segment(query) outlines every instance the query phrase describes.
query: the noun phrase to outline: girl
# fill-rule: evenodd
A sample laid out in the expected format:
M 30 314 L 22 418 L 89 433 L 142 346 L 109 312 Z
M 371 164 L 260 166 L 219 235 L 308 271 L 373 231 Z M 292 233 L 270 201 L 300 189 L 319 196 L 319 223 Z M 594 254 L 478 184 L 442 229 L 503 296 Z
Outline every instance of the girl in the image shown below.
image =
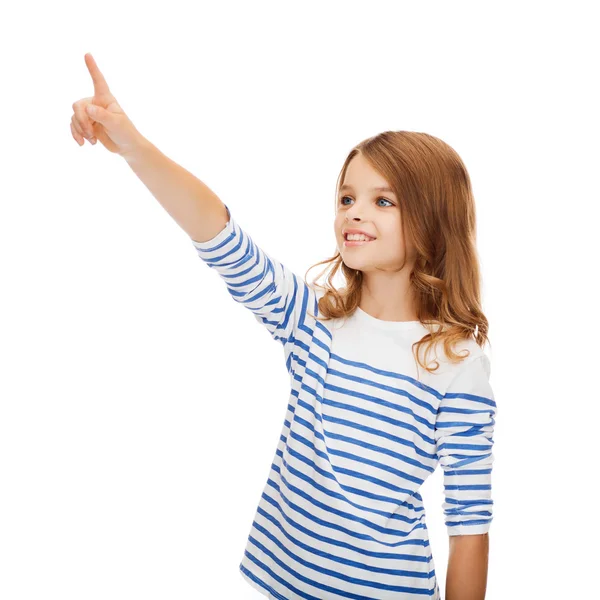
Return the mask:
M 303 280 L 263 250 L 239 224 L 229 210 L 207 186 L 164 155 L 140 134 L 119 106 L 90 53 L 84 57 L 94 84 L 94 96 L 74 102 L 71 132 L 78 144 L 98 139 L 109 151 L 119 153 L 188 235 L 200 258 L 222 278 L 233 299 L 247 308 L 282 347 L 292 386 L 280 440 L 239 568 L 244 579 L 261 594 L 271 599 L 354 599 L 359 600 L 441 599 L 419 488 L 440 462 L 444 477 L 444 515 L 450 542 L 446 600 L 484 599 L 487 575 L 488 532 L 492 521 L 491 477 L 495 400 L 489 383 L 490 363 L 482 348 L 487 340 L 488 322 L 481 309 L 479 269 L 475 241 L 475 207 L 468 174 L 458 154 L 441 140 L 423 133 L 390 130 L 359 143 L 347 157 L 336 186 L 334 231 L 337 245 L 335 256 L 325 261 L 333 266 L 325 286 Z M 347 286 L 337 291 L 331 279 L 341 269 Z

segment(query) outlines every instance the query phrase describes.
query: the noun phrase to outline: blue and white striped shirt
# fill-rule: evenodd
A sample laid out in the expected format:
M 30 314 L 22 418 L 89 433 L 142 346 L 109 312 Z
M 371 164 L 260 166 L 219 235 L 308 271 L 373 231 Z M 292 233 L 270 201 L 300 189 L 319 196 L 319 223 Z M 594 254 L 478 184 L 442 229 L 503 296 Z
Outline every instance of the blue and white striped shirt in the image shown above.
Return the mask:
M 201 259 L 220 274 L 234 300 L 244 305 L 282 346 L 291 382 L 288 409 L 271 469 L 259 503 L 239 570 L 247 582 L 266 597 L 281 600 L 362 600 L 441 599 L 419 488 L 440 462 L 444 475 L 445 500 L 442 506 L 449 535 L 485 534 L 492 522 L 491 476 L 494 417 L 497 411 L 489 381 L 490 361 L 473 339 L 456 348 L 470 350 L 468 358 L 455 365 L 436 355 L 440 368 L 433 374 L 417 368 L 410 346 L 428 332 L 420 322 L 394 322 L 377 319 L 358 308 L 350 318 L 321 322 L 308 313 L 318 316 L 318 298 L 325 292 L 308 284 L 260 248 L 227 211 L 230 221 L 213 239 L 203 242 L 192 241 Z

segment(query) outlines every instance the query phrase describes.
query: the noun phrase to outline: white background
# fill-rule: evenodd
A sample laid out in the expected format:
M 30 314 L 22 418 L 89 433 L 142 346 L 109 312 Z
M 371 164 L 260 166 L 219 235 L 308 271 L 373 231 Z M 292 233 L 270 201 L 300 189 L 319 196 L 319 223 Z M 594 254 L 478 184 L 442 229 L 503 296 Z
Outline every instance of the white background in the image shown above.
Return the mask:
M 598 192 L 599 152 L 598 37 L 593 2 L 263 2 L 36 2 L 5 8 L 0 39 L 2 140 L 1 216 L 0 549 L 0 599 L 5 600 L 261 598 L 237 572 L 255 511 L 270 469 L 286 409 L 289 382 L 280 345 L 227 292 L 223 282 L 197 256 L 191 242 L 121 158 L 100 146 L 77 145 L 69 129 L 73 102 L 94 92 L 83 55 L 91 52 L 124 110 L 149 140 L 212 187 L 259 245 L 303 277 L 308 267 L 336 252 L 333 230 L 335 181 L 347 152 L 360 140 L 388 129 L 424 131 L 449 142 L 467 164 L 476 197 L 484 311 L 490 321 L 492 384 L 498 406 L 487 600 L 591 598 L 598 592 L 598 496 L 593 494 L 598 468 Z M 423 486 L 436 571 L 443 594 L 449 544 L 442 516 L 442 480 L 440 467 Z

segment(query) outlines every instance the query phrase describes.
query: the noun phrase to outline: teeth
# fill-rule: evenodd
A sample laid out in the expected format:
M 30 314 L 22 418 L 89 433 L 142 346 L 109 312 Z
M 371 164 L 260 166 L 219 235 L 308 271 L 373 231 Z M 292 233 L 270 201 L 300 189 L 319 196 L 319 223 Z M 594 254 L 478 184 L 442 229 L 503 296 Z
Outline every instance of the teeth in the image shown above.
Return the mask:
M 350 241 L 366 241 L 374 239 L 366 236 L 362 234 L 346 234 L 346 239 Z

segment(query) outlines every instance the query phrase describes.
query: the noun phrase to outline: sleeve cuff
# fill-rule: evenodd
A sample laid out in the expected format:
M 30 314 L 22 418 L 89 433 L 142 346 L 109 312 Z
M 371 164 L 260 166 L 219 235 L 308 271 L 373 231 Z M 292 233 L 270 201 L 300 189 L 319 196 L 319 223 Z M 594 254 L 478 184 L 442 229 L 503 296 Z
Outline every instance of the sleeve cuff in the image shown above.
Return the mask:
M 234 229 L 234 220 L 232 219 L 230 211 L 227 205 L 225 205 L 229 218 L 228 222 L 220 232 L 215 235 L 212 239 L 202 242 L 191 239 L 192 243 L 198 251 L 209 250 L 213 250 L 216 245 L 222 242 L 231 234 Z
M 459 525 L 447 525 L 447 532 L 450 537 L 454 536 L 467 535 L 484 534 L 489 532 L 492 521 L 488 521 L 488 522 L 480 524 L 466 525 L 463 524 Z

